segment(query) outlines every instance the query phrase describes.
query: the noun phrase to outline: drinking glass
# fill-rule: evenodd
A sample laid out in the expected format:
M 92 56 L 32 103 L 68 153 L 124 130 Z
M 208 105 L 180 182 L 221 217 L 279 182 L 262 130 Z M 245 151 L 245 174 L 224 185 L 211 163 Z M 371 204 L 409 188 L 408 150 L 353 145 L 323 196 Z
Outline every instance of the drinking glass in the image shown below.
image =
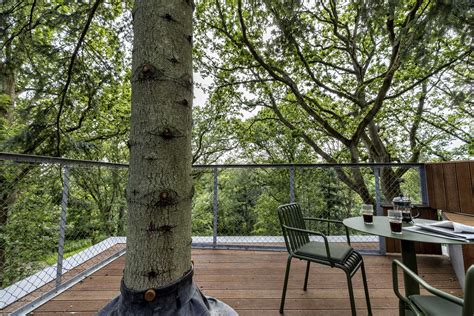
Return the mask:
M 373 209 L 373 205 L 367 204 L 362 204 L 361 208 L 362 214 L 364 221 L 365 224 L 373 224 L 373 215 L 374 211 Z
M 397 234 L 401 234 L 402 232 L 402 211 L 399 209 L 389 209 L 388 212 L 388 217 L 390 225 L 391 232 Z

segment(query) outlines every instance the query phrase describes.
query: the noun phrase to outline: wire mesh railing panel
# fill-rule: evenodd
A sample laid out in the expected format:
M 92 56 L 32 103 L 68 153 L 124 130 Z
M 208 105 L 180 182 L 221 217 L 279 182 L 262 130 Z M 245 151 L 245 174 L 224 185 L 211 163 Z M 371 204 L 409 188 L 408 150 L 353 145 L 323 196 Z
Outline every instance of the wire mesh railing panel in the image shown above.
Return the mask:
M 2 221 L 0 227 L 0 274 L 1 278 L 0 299 L 0 311 L 9 312 L 34 301 L 38 298 L 57 289 L 67 282 L 104 261 L 125 248 L 126 224 L 126 215 L 125 186 L 127 179 L 127 169 L 105 168 L 98 166 L 86 167 L 41 163 L 13 163 L 3 160 L 0 168 L 1 198 L 0 202 Z
M 117 251 L 125 248 L 125 243 L 127 216 L 127 206 L 125 196 L 125 189 L 129 170 L 124 169 L 97 167 L 76 167 L 70 167 L 69 181 L 64 182 L 69 195 L 68 200 L 63 252 L 65 261 L 62 267 L 62 274 L 69 274 L 73 276 L 99 263 L 109 256 L 113 248 Z
M 239 168 L 237 169 L 221 169 L 219 173 L 218 198 L 218 220 L 217 239 L 219 244 L 250 245 L 256 246 L 261 245 L 269 246 L 278 245 L 283 246 L 276 210 L 279 205 L 289 200 L 289 183 L 288 179 L 289 173 L 287 169 L 279 169 Z
M 338 178 L 337 172 L 344 171 L 331 168 L 301 168 L 296 170 L 295 179 L 295 183 L 296 201 L 301 205 L 304 215 L 308 217 L 338 220 L 357 215 L 355 211 L 360 203 L 353 191 Z M 346 242 L 345 229 L 343 225 L 334 224 L 315 221 L 312 221 L 307 223 L 309 229 L 323 233 L 328 236 L 333 236 L 332 240 L 339 242 Z
M 327 219 L 337 220 L 341 221 L 346 218 L 360 215 L 361 205 L 365 203 L 373 204 L 376 208 L 375 189 L 375 180 L 372 168 L 368 167 L 346 167 L 339 166 L 335 167 L 303 168 L 297 170 L 296 177 L 296 190 L 297 201 L 301 204 L 306 216 Z M 330 237 L 333 242 L 347 242 L 344 225 L 339 224 L 327 223 L 314 221 L 307 224 L 309 229 L 321 232 Z M 379 239 L 375 236 L 365 235 L 359 232 L 351 232 L 351 240 L 355 248 L 360 249 L 379 250 Z M 358 182 L 352 179 L 360 179 Z
M 193 244 L 209 244 L 213 243 L 214 227 L 214 201 L 215 197 L 214 184 L 214 173 L 212 169 L 204 169 L 202 170 L 195 170 L 194 175 L 193 173 L 195 194 L 193 198 L 192 219 L 192 236 Z
M 32 165 L 2 161 L 0 167 L 1 199 L 0 203 L 2 220 L 0 226 L 0 279 L 1 289 L 11 289 L 0 295 L 0 308 L 23 296 L 39 286 L 46 284 L 55 278 L 56 274 L 55 269 L 46 269 L 57 261 L 57 245 L 59 237 L 59 219 L 61 196 L 61 171 L 58 166 L 46 165 Z M 21 280 L 21 286 L 12 286 Z
M 389 167 L 385 166 L 383 167 L 379 167 L 380 171 L 381 191 L 381 198 L 382 204 L 390 204 L 394 197 L 402 195 L 407 196 L 410 198 L 413 204 L 422 204 L 422 195 L 420 183 L 420 173 L 418 168 L 400 167 Z
M 355 194 L 343 183 L 338 179 L 335 168 L 303 168 L 296 170 L 295 183 L 296 200 L 301 206 L 306 216 L 340 220 L 349 217 L 353 214 L 358 202 Z

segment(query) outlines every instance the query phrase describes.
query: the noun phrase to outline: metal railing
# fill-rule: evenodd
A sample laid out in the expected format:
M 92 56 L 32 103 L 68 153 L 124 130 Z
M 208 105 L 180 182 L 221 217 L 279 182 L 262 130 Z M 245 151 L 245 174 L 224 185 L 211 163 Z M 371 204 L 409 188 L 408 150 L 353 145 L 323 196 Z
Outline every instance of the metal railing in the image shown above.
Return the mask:
M 0 153 L 0 311 L 23 311 L 62 291 L 125 252 L 127 207 L 125 197 L 125 189 L 128 176 L 128 165 L 124 164 Z M 374 202 L 378 214 L 382 213 L 382 204 L 389 202 L 394 193 L 407 192 L 415 203 L 427 203 L 426 184 L 423 164 L 283 164 L 275 165 L 194 165 L 195 191 L 193 203 L 193 247 L 275 249 L 283 249 L 284 245 L 280 232 L 276 211 L 277 205 L 295 201 L 301 204 L 307 215 L 337 219 L 357 215 L 363 202 L 358 189 L 341 180 L 342 176 L 357 173 L 361 176 L 369 199 Z M 377 237 L 352 234 L 351 239 L 359 249 L 380 253 L 384 253 L 384 242 Z M 311 228 L 324 231 L 333 241 L 345 241 L 341 227 L 320 226 Z M 403 173 L 392 183 L 382 176 L 390 171 L 403 169 Z
M 238 247 L 254 248 L 258 247 L 268 249 L 284 247 L 275 211 L 278 205 L 290 202 L 297 202 L 301 204 L 307 215 L 341 220 L 347 217 L 358 215 L 362 199 L 339 178 L 339 172 L 351 173 L 354 168 L 361 171 L 371 199 L 378 215 L 382 215 L 382 206 L 390 203 L 392 197 L 401 192 L 409 195 L 414 204 L 427 204 L 426 183 L 423 164 L 281 164 L 277 165 L 269 164 L 267 165 L 229 165 L 195 166 L 195 169 L 201 171 L 199 182 L 212 183 L 213 187 L 207 189 L 212 196 L 212 213 L 208 204 L 208 214 L 212 214 L 212 246 L 229 248 Z M 371 236 L 358 236 L 356 232 L 351 238 L 357 246 L 369 252 L 385 253 L 383 239 Z M 238 179 L 241 188 L 245 188 L 244 192 L 239 192 L 239 196 L 250 197 L 245 201 L 241 201 L 239 210 L 235 210 L 235 205 L 228 206 L 225 200 L 235 198 L 235 183 L 229 183 L 229 178 Z M 381 175 L 385 169 L 401 168 L 406 169 L 401 178 L 382 184 L 386 187 L 382 189 Z M 336 241 L 345 241 L 342 228 L 330 227 L 316 227 L 322 229 Z M 193 238 L 195 246 L 209 246 L 210 238 Z M 195 205 L 192 216 L 197 216 L 201 213 L 200 208 Z M 236 214 L 246 214 L 246 220 L 235 218 Z M 225 219 L 231 217 L 230 221 Z

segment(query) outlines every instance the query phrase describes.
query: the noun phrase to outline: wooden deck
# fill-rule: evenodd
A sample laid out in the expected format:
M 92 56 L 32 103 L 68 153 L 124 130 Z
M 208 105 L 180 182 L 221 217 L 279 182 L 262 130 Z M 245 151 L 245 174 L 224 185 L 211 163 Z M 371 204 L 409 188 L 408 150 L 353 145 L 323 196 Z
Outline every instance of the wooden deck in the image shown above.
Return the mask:
M 234 250 L 203 250 L 193 249 L 193 258 L 195 265 L 195 281 L 206 295 L 217 297 L 231 306 L 242 316 L 256 316 L 279 315 L 278 311 L 287 256 L 285 252 L 242 251 Z M 305 293 L 302 289 L 305 264 L 298 260 L 293 260 L 284 315 L 350 315 L 350 308 L 345 277 L 342 271 L 315 264 L 312 265 L 308 289 Z M 119 294 L 119 287 L 124 265 L 124 256 L 95 273 L 86 279 L 37 309 L 31 314 L 38 315 L 58 315 L 62 314 L 93 315 L 110 300 Z M 394 256 L 364 256 L 371 299 L 374 315 L 398 315 L 398 302 L 392 290 L 391 271 L 391 262 Z M 450 263 L 444 256 L 418 256 L 419 274 L 432 285 L 458 296 L 462 294 Z M 366 315 L 364 295 L 360 271 L 353 280 L 357 308 L 360 315 Z

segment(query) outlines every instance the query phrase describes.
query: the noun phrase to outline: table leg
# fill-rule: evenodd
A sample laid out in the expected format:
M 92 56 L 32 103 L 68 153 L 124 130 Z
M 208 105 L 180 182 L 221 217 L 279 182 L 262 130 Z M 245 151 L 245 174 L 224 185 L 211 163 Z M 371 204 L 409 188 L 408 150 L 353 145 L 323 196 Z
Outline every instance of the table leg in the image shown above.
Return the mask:
M 410 269 L 415 273 L 418 274 L 417 267 L 417 262 L 415 248 L 415 244 L 413 241 L 401 240 L 400 239 L 401 245 L 402 262 Z M 409 277 L 404 273 L 404 277 L 405 291 L 407 297 L 411 295 L 420 294 L 419 284 Z M 402 301 L 400 301 L 399 306 L 399 316 L 408 315 L 412 315 L 411 311 L 408 309 Z
M 418 274 L 417 267 L 417 262 L 415 248 L 415 244 L 413 241 L 401 240 L 401 246 L 402 262 L 410 269 L 415 273 Z M 420 294 L 419 284 L 412 279 L 404 275 L 405 288 L 405 292 L 407 296 L 413 295 Z

